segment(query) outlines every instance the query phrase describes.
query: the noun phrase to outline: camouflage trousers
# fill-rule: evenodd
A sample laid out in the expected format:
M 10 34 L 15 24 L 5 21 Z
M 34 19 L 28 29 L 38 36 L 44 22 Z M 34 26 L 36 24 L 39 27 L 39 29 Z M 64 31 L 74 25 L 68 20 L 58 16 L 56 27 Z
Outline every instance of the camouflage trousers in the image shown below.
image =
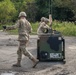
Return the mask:
M 19 41 L 19 47 L 17 52 L 18 56 L 18 60 L 21 60 L 22 58 L 22 54 L 23 54 L 28 57 L 30 58 L 28 59 L 32 59 L 33 57 L 33 56 L 27 49 L 26 51 L 26 47 L 27 41 Z

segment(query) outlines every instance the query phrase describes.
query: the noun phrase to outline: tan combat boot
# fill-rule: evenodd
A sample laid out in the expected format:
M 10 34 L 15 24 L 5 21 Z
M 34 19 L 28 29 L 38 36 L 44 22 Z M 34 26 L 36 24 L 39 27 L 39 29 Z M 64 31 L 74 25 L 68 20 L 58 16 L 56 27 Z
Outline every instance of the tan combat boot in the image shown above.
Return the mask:
M 39 62 L 39 60 L 33 57 L 32 60 L 34 64 L 33 67 L 34 69 L 36 66 Z
M 16 64 L 13 64 L 13 67 L 21 67 L 21 60 L 18 60 Z

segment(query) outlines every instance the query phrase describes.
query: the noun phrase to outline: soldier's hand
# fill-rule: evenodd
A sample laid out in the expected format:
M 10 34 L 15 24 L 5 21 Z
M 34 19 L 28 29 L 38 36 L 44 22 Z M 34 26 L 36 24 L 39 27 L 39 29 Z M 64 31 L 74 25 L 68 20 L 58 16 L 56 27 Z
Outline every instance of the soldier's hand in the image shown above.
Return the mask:
M 4 29 L 8 28 L 4 25 L 4 26 L 1 27 Z

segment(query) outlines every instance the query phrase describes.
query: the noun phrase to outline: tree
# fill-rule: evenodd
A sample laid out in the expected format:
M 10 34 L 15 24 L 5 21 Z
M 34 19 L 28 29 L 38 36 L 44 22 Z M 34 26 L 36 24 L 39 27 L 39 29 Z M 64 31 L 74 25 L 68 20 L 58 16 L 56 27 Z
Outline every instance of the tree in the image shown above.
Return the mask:
M 53 19 L 64 20 L 75 20 L 76 14 L 76 0 L 41 0 L 36 0 L 36 2 L 38 9 L 37 17 L 38 21 L 42 16 L 48 17 L 49 12 L 48 14 L 49 10 L 49 7 L 50 7 L 50 10 L 52 14 Z M 49 5 L 49 1 L 50 1 L 50 6 Z
M 5 0 L 1 2 L 0 3 L 0 22 L 2 23 L 6 23 L 7 21 L 11 21 L 14 17 L 16 13 L 16 10 L 13 3 L 9 0 Z
M 14 4 L 16 8 L 17 12 L 17 17 L 18 15 L 21 11 L 25 11 L 27 15 L 27 18 L 31 21 L 35 21 L 36 11 L 36 9 L 35 0 L 11 0 Z
M 75 14 L 76 10 L 76 7 L 75 9 L 76 5 L 76 1 L 74 0 L 52 0 L 53 2 L 53 14 L 54 18 L 62 20 L 66 20 L 73 21 L 75 20 L 75 18 L 76 12 Z
M 37 12 L 38 12 L 36 17 L 38 21 L 39 20 L 40 20 L 41 17 L 44 16 L 48 17 L 49 13 L 49 8 L 50 10 L 49 6 L 50 8 L 49 3 L 49 1 L 52 2 L 49 0 L 36 0 L 36 4 L 38 9 L 37 8 Z

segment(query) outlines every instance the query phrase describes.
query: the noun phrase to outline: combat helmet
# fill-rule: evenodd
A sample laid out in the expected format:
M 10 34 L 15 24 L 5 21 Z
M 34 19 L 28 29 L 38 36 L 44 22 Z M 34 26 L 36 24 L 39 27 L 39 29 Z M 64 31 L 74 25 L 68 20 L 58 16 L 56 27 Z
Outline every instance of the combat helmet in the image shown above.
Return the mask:
M 41 22 L 44 22 L 45 21 L 45 17 L 42 17 L 41 20 Z
M 19 15 L 19 17 L 24 16 L 26 17 L 27 16 L 25 12 L 20 12 Z
M 49 21 L 49 19 L 44 17 L 42 17 L 41 20 L 41 22 L 45 22 L 48 23 Z

